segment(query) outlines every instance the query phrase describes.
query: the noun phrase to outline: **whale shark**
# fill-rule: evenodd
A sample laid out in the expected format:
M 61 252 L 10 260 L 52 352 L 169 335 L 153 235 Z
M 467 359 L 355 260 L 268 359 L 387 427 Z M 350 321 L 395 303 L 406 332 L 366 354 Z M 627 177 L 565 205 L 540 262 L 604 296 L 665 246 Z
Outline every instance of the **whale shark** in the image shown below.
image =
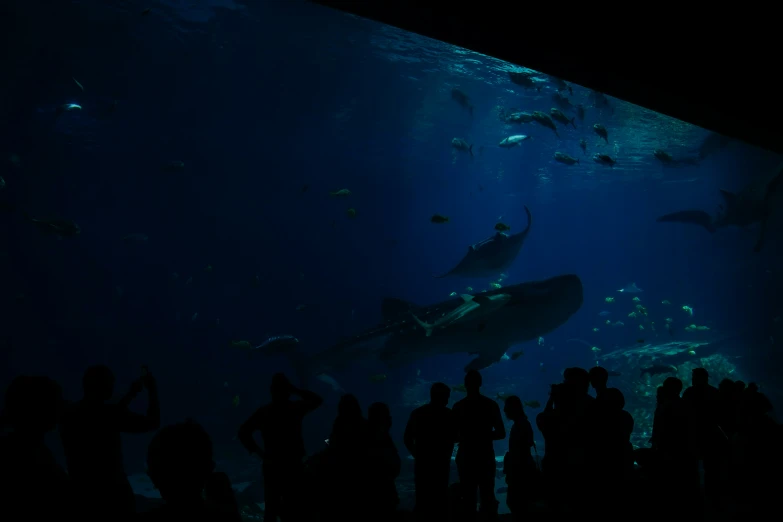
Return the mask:
M 468 247 L 468 252 L 456 266 L 446 273 L 435 277 L 442 278 L 452 276 L 470 278 L 495 277 L 511 265 L 518 255 L 530 230 L 532 223 L 532 216 L 530 210 L 525 206 L 528 222 L 527 227 L 519 233 L 510 235 L 503 232 L 498 232 L 493 236 Z
M 300 380 L 304 383 L 310 378 L 351 367 L 361 360 L 372 359 L 383 362 L 390 367 L 396 367 L 436 355 L 466 353 L 476 357 L 464 368 L 480 370 L 500 361 L 512 345 L 537 339 L 565 324 L 580 308 L 583 302 L 583 287 L 578 276 L 569 274 L 534 282 L 527 282 L 479 293 L 471 297 L 470 302 L 479 303 L 474 313 L 467 313 L 438 325 L 440 319 L 465 306 L 467 297 L 461 297 L 422 307 L 397 298 L 387 298 L 382 301 L 383 322 L 313 355 L 300 354 L 292 360 Z M 486 306 L 484 312 L 478 312 Z
M 657 218 L 656 222 L 673 222 L 699 225 L 712 234 L 721 228 L 732 227 L 739 227 L 744 228 L 757 223 L 761 224 L 760 231 L 754 248 L 754 252 L 759 252 L 765 243 L 768 225 L 771 216 L 781 205 L 781 193 L 781 183 L 783 179 L 783 165 L 775 171 L 765 176 L 758 177 L 736 193 L 721 189 L 720 192 L 723 198 L 723 203 L 714 217 L 703 210 L 688 210 L 671 213 Z

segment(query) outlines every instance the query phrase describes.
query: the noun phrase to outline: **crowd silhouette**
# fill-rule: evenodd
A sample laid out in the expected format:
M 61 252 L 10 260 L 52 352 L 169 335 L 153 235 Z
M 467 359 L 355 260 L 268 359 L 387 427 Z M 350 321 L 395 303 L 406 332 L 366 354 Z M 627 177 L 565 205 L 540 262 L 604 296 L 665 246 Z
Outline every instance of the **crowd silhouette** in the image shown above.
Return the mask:
M 307 458 L 301 424 L 306 415 L 323 405 L 321 396 L 296 387 L 281 373 L 272 376 L 270 399 L 239 427 L 237 437 L 243 446 L 262 461 L 266 521 L 470 521 L 499 519 L 496 480 L 502 476 L 510 520 L 536 520 L 594 516 L 609 521 L 622 519 L 743 520 L 752 515 L 773 515 L 781 478 L 781 429 L 771 416 L 772 404 L 754 385 L 726 379 L 714 388 L 705 369 L 693 369 L 691 385 L 683 391 L 683 381 L 669 376 L 657 390 L 657 404 L 649 448 L 634 448 L 630 441 L 634 423 L 620 389 L 609 387 L 607 370 L 566 368 L 562 383 L 552 384 L 547 405 L 534 419 L 546 443 L 541 459 L 522 400 L 516 396 L 503 396 L 503 412 L 512 424 L 505 458 L 497 460 L 494 443 L 507 437 L 499 402 L 481 394 L 482 376 L 474 369 L 465 375 L 466 396 L 449 408 L 450 388 L 441 382 L 432 385 L 430 403 L 413 410 L 404 430 L 404 445 L 414 460 L 415 508 L 412 513 L 400 511 L 396 481 L 403 463 L 390 433 L 393 419 L 386 403 L 373 403 L 365 416 L 357 398 L 349 393 L 341 397 L 326 449 Z M 155 379 L 147 370 L 120 401 L 111 404 L 115 380 L 110 368 L 97 365 L 84 372 L 82 400 L 65 405 L 59 384 L 44 376 L 18 376 L 6 390 L 2 421 L 5 433 L 0 438 L 0 492 L 4 520 L 51 520 L 73 516 L 86 521 L 239 521 L 243 519 L 228 475 L 214 470 L 212 440 L 198 423 L 189 420 L 160 429 L 160 410 Z M 157 431 L 147 451 L 147 473 L 163 500 L 153 509 L 139 510 L 123 467 L 121 434 Z M 59 427 L 67 471 L 61 467 L 45 443 L 45 436 Z M 145 388 L 149 396 L 146 414 L 131 413 L 129 403 Z M 459 481 L 452 483 L 452 459 Z

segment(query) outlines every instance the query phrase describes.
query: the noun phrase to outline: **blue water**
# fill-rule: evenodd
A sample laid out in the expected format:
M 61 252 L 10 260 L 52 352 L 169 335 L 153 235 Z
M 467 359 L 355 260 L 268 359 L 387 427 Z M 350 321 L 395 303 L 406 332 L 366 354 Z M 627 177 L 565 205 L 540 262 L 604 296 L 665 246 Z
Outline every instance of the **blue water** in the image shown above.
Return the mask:
M 719 187 L 733 190 L 779 166 L 777 156 L 737 142 L 707 158 L 698 167 L 664 168 L 651 154 L 658 147 L 678 157 L 693 152 L 708 132 L 612 98 L 613 113 L 589 108 L 588 90 L 574 84 L 573 102 L 588 105 L 585 121 L 570 129 L 558 124 L 560 138 L 539 125 L 506 126 L 498 117 L 498 107 L 549 112 L 554 87 L 545 74 L 535 74 L 544 88 L 526 91 L 510 83 L 506 71 L 522 69 L 481 55 L 301 2 L 267 2 L 250 8 L 231 1 L 147 2 L 153 10 L 144 17 L 135 2 L 69 2 L 42 13 L 31 3 L 20 12 L 35 37 L 16 43 L 12 79 L 3 84 L 5 123 L 0 128 L 0 173 L 7 183 L 0 196 L 35 216 L 74 219 L 83 230 L 78 238 L 44 237 L 17 213 L 0 215 L 2 385 L 21 372 L 55 376 L 70 399 L 79 399 L 81 374 L 89 364 L 108 364 L 117 372 L 119 394 L 146 363 L 159 379 L 164 424 L 193 416 L 212 434 L 222 465 L 240 470 L 247 459 L 233 436 L 238 425 L 267 399 L 268 378 L 276 371 L 293 372 L 285 357 L 252 357 L 229 346 L 233 339 L 259 344 L 270 335 L 295 334 L 303 351 L 314 353 L 380 322 L 380 301 L 389 295 L 424 305 L 446 300 L 450 292 L 487 289 L 488 280 L 432 279 L 455 265 L 469 245 L 490 236 L 498 220 L 518 231 L 525 226 L 524 204 L 533 212 L 533 228 L 504 285 L 573 273 L 583 279 L 585 301 L 581 310 L 559 329 L 520 347 L 526 355 L 484 371 L 486 394 L 501 391 L 545 403 L 547 390 L 567 366 L 593 367 L 604 353 L 673 340 L 717 342 L 735 378 L 758 381 L 773 400 L 781 400 L 773 382 L 779 365 L 781 244 L 773 234 L 762 254 L 752 253 L 755 231 L 723 230 L 713 236 L 696 227 L 655 223 L 656 216 L 689 207 L 713 211 L 720 202 Z M 433 380 L 459 385 L 468 356 L 439 356 L 391 371 L 370 360 L 333 375 L 345 389 L 358 393 L 364 406 L 379 400 L 391 404 L 398 444 L 409 413 Z M 317 381 L 312 385 L 327 401 L 306 423 L 308 450 L 320 450 L 329 431 L 339 395 Z M 615 291 L 633 281 L 645 291 L 639 295 L 660 330 L 640 332 L 626 316 L 633 308 L 629 297 Z M 655 387 L 627 369 L 617 384 L 629 403 Z M 127 471 L 141 472 L 148 435 L 126 438 Z M 709 333 L 668 335 L 660 328 L 668 315 L 681 327 L 693 323 L 710 327 Z M 473 118 L 450 98 L 453 87 L 468 93 L 474 106 Z M 496 146 L 505 136 L 522 133 L 532 138 L 511 151 Z M 450 148 L 454 136 L 474 143 L 475 160 Z M 613 169 L 590 161 L 594 152 L 608 153 L 618 161 Z M 566 166 L 551 159 L 556 150 L 580 158 L 580 165 Z M 602 309 L 627 323 L 624 329 L 605 326 Z M 83 109 L 54 118 L 56 106 L 77 102 Z M 597 122 L 609 130 L 609 145 L 589 130 Z M 346 199 L 329 197 L 329 192 L 346 187 L 353 193 Z M 145 233 L 148 241 L 126 243 L 123 236 Z M 451 218 L 445 225 L 429 223 L 434 212 Z M 172 160 L 185 162 L 181 171 L 161 168 Z M 679 309 L 684 303 L 695 309 L 691 320 Z M 577 146 L 582 137 L 588 141 L 587 156 Z M 388 376 L 382 383 L 369 382 L 379 372 Z M 601 348 L 598 354 L 572 337 Z

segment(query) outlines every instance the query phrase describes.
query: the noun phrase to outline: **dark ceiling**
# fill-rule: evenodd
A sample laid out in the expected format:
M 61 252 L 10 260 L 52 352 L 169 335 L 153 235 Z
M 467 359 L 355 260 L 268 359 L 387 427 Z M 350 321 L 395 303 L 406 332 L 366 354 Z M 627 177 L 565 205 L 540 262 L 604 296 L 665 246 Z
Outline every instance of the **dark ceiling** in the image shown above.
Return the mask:
M 436 2 L 432 0 L 314 0 L 319 3 L 537 70 L 767 149 L 783 154 L 783 129 L 777 49 L 781 47 L 773 15 L 756 10 L 746 15 L 740 5 L 722 12 L 718 5 L 670 11 L 664 4 L 631 3 L 620 4 L 545 2 Z

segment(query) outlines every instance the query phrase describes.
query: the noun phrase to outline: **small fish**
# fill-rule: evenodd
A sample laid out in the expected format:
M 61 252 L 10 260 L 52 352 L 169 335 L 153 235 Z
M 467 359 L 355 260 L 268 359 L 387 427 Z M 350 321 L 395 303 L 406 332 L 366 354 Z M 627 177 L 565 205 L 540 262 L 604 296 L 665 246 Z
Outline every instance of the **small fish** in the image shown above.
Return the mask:
M 472 117 L 473 114 L 473 106 L 470 102 L 469 96 L 458 88 L 453 88 L 451 92 L 451 98 L 459 104 L 463 109 L 467 109 Z
M 457 292 L 453 291 L 448 295 L 451 297 L 456 297 L 458 295 Z
M 607 311 L 602 311 L 597 314 L 601 317 L 605 317 L 611 315 L 611 312 Z
M 298 345 L 299 341 L 297 338 L 291 335 L 282 335 L 280 336 L 274 336 L 269 338 L 261 344 L 253 348 L 254 351 L 260 351 L 266 355 L 288 353 Z
M 574 120 L 575 120 L 575 117 L 569 119 L 562 111 L 556 108 L 550 108 L 550 114 L 551 118 L 556 121 L 565 125 L 571 124 L 575 128 L 576 128 Z
M 234 407 L 238 407 L 240 403 L 240 399 L 239 395 L 235 395 L 232 401 Z
M 199 315 L 198 312 L 196 312 L 192 315 L 191 320 L 191 321 L 195 321 L 197 320 Z
M 637 339 L 636 342 L 640 344 L 644 344 L 645 342 L 645 340 L 643 339 Z
M 572 165 L 580 163 L 578 159 L 574 158 L 567 154 L 559 152 L 555 152 L 554 157 L 555 160 L 566 165 Z
M 472 144 L 468 144 L 466 140 L 459 138 L 454 137 L 451 142 L 452 147 L 456 150 L 469 153 L 471 157 L 473 157 Z
M 586 140 L 582 139 L 580 139 L 579 146 L 583 151 L 583 154 L 587 155 L 586 154 L 587 143 Z
M 453 390 L 460 393 L 467 393 L 466 387 L 465 386 L 461 384 L 458 384 L 451 387 L 452 389 Z
M 354 208 L 350 208 L 346 211 L 346 215 L 350 218 L 352 219 L 356 217 L 356 211 Z
M 616 160 L 614 160 L 610 155 L 597 153 L 593 155 L 593 161 L 599 164 L 606 165 L 612 167 L 616 164 Z
M 524 406 L 535 409 L 540 407 L 542 405 L 536 400 L 533 400 L 529 401 L 524 401 L 523 404 Z
M 434 214 L 431 218 L 431 223 L 438 224 L 443 224 L 449 222 L 449 218 L 445 216 L 443 216 L 439 214 Z
M 76 78 L 72 77 L 72 78 L 75 83 L 80 89 L 83 93 L 84 92 L 84 88 L 83 86 Z
M 211 273 L 213 269 L 212 265 L 210 264 L 209 264 L 205 267 L 204 271 L 208 273 Z
M 353 193 L 348 189 L 341 189 L 330 193 L 331 196 L 340 197 L 346 197 L 351 195 Z
M 501 232 L 510 231 L 511 227 L 501 222 L 498 222 L 494 227 L 495 230 Z
M 513 135 L 503 139 L 498 145 L 502 148 L 512 148 L 520 145 L 524 141 L 529 139 L 529 136 L 525 135 Z
M 539 336 L 537 341 L 539 346 L 543 346 L 545 341 L 543 337 Z
M 175 160 L 165 163 L 162 167 L 163 171 L 174 172 L 180 171 L 185 168 L 185 163 L 180 160 Z
M 0 190 L 4 189 L 6 187 L 6 183 L 5 181 L 1 176 L 0 179 Z
M 608 144 L 608 132 L 606 128 L 602 125 L 600 124 L 594 124 L 593 127 L 593 131 L 600 137 L 604 139 L 607 144 Z

